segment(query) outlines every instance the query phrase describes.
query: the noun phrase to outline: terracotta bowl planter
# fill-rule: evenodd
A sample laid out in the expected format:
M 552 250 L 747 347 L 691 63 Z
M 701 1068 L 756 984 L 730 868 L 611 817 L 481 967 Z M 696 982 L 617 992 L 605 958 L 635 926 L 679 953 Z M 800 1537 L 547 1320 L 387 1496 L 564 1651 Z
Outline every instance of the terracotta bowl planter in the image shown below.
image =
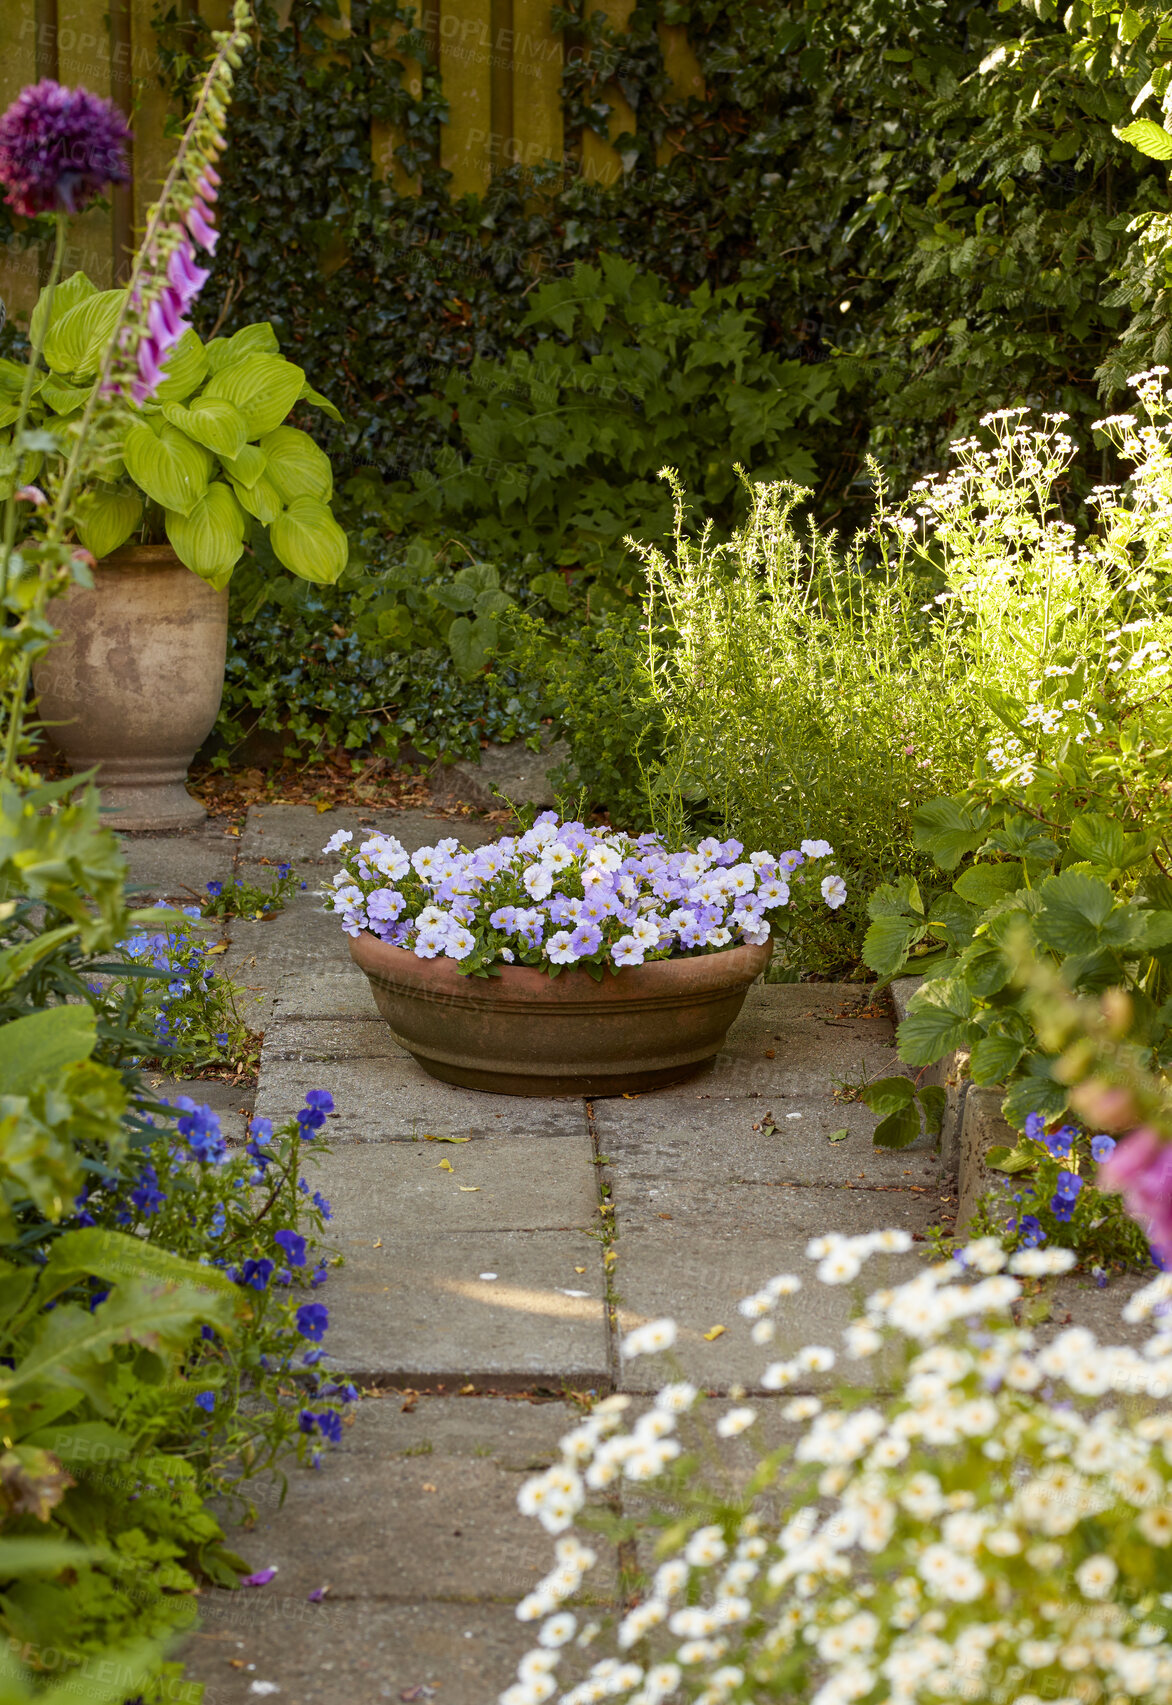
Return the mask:
M 397 1039 L 433 1078 L 503 1094 L 605 1096 L 664 1086 L 685 1079 L 715 1057 L 752 984 L 769 962 L 772 947 L 743 945 L 714 954 L 657 961 L 594 980 L 582 969 L 568 969 L 554 979 L 534 968 L 505 966 L 498 978 L 463 977 L 450 959 L 425 960 L 365 933 L 350 942 L 351 955 L 367 975 L 378 1009 Z
M 62 636 L 35 671 L 34 686 L 49 737 L 76 773 L 97 767 L 103 805 L 115 812 L 110 825 L 119 830 L 161 830 L 198 825 L 207 813 L 183 786 L 189 763 L 214 724 L 222 695 L 228 624 L 228 591 L 217 591 L 182 565 L 168 545 L 123 547 L 96 566 L 93 591 L 76 586 L 50 606 L 50 617 Z

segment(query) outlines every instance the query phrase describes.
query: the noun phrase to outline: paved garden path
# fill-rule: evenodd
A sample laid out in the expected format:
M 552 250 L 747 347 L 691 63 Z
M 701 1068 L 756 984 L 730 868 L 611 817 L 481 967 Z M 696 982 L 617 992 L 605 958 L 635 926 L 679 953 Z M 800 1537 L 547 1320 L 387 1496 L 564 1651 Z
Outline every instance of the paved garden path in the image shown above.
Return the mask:
M 268 1588 L 204 1595 L 204 1627 L 188 1648 L 192 1671 L 208 1683 L 208 1705 L 238 1705 L 278 1689 L 286 1705 L 348 1705 L 435 1697 L 439 1705 L 492 1705 L 529 1638 L 512 1607 L 550 1563 L 549 1541 L 514 1506 L 522 1475 L 544 1462 L 575 1413 L 575 1393 L 654 1388 L 652 1364 L 623 1365 L 618 1342 L 631 1324 L 669 1312 L 682 1322 L 678 1355 L 688 1375 L 710 1390 L 754 1386 L 766 1354 L 752 1345 L 735 1304 L 771 1273 L 803 1269 L 810 1236 L 899 1225 L 921 1236 L 951 1211 L 951 1191 L 929 1149 L 875 1153 L 871 1117 L 850 1086 L 898 1069 L 890 1016 L 854 985 L 755 985 L 715 1067 L 685 1085 L 628 1099 L 519 1099 L 474 1092 L 432 1081 L 393 1041 L 316 890 L 334 867 L 318 849 L 336 827 L 391 829 L 411 849 L 454 832 L 469 845 L 490 838 L 488 826 L 418 813 L 352 814 L 280 806 L 252 809 L 238 838 L 213 825 L 190 835 L 128 838 L 133 875 L 149 894 L 181 898 L 216 876 L 267 881 L 265 861 L 292 860 L 308 887 L 271 923 L 232 922 L 224 966 L 247 991 L 265 1038 L 256 1097 L 209 1084 L 194 1092 L 221 1105 L 229 1133 L 240 1133 L 249 1108 L 277 1120 L 297 1110 L 309 1088 L 328 1088 L 337 1104 L 317 1182 L 333 1204 L 335 1242 L 346 1262 L 328 1281 L 330 1362 L 372 1391 L 319 1471 L 293 1469 L 285 1502 L 261 1501 L 255 1528 L 235 1541 L 256 1567 L 279 1565 Z M 768 1355 L 836 1333 L 851 1302 L 845 1292 L 806 1287 Z

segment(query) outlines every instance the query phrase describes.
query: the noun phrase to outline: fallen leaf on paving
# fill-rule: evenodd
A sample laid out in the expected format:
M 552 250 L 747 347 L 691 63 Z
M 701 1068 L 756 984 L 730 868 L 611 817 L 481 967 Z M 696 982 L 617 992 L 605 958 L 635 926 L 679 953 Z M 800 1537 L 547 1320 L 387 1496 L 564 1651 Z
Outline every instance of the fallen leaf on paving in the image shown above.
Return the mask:
M 372 1248 L 378 1248 L 382 1247 L 382 1242 L 381 1238 L 377 1240 L 372 1244 Z
M 316 810 L 319 815 L 334 809 L 332 802 L 328 801 L 318 800 L 316 803 Z
M 451 1143 L 465 1143 L 470 1141 L 471 1137 L 458 1137 L 446 1135 L 436 1135 L 424 1133 L 424 1140 L 436 1142 Z
M 246 1660 L 239 1658 L 230 1658 L 228 1662 L 230 1666 L 238 1669 L 242 1669 L 246 1668 Z
M 228 947 L 228 942 L 224 941 L 215 944 L 205 950 L 205 957 L 226 952 Z
M 455 1172 L 451 1162 L 445 1158 L 438 1165 L 438 1169 L 443 1170 L 450 1173 Z
M 417 1702 L 433 1698 L 436 1694 L 436 1689 L 425 1684 L 421 1684 L 401 1691 L 397 1697 L 407 1705 L 416 1705 Z
M 835 1143 L 843 1141 L 848 1137 L 849 1133 L 848 1128 L 840 1128 L 830 1133 L 828 1139 L 830 1142 Z
M 423 1483 L 422 1490 L 427 1493 L 432 1493 L 436 1492 L 436 1486 L 432 1483 Z
M 767 1136 L 770 1135 L 775 1134 L 777 1127 L 770 1123 L 766 1123 L 761 1128 L 763 1134 Z
M 774 1059 L 776 1051 L 771 1048 L 765 1050 L 764 1053 L 765 1057 L 769 1059 Z
M 641 1092 L 623 1092 L 622 1098 L 627 1099 L 634 1099 L 641 1098 Z
M 577 1267 L 577 1265 L 574 1269 L 575 1272 L 581 1274 L 586 1271 L 586 1267 Z
M 724 1325 L 718 1324 L 702 1335 L 706 1341 L 712 1341 L 725 1333 L 726 1329 Z
M 476 1388 L 474 1384 L 470 1383 L 460 1389 L 460 1395 L 470 1395 L 475 1394 Z
M 459 1185 L 458 1189 L 463 1192 L 468 1193 L 475 1193 L 479 1191 L 481 1187 Z

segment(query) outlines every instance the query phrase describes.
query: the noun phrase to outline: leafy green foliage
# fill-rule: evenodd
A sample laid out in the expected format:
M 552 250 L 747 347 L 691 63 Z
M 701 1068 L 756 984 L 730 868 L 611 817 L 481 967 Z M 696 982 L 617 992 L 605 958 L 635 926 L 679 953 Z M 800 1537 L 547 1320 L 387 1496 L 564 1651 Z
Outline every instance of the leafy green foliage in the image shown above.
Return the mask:
M 638 114 L 638 129 L 617 139 L 624 169 L 611 184 L 552 164 L 501 165 L 483 198 L 454 199 L 435 144 L 448 110 L 436 55 L 416 8 L 372 0 L 340 31 L 327 14 L 260 7 L 262 52 L 239 75 L 216 274 L 202 312 L 233 327 L 242 312 L 267 319 L 347 417 L 327 447 L 344 462 L 444 472 L 440 457 L 456 443 L 449 414 L 432 406 L 455 372 L 467 382 L 478 359 L 501 365 L 516 350 L 530 375 L 542 334 L 527 318 L 534 284 L 610 254 L 635 262 L 680 304 L 696 290 L 760 282 L 758 348 L 815 370 L 832 354 L 843 426 L 812 424 L 804 437 L 828 511 L 858 501 L 866 449 L 907 467 L 940 461 L 946 440 L 970 427 L 993 399 L 1039 398 L 1089 420 L 1088 376 L 1111 357 L 1135 300 L 1150 306 L 1149 323 L 1110 382 L 1160 356 L 1168 312 L 1139 259 L 1114 300 L 1108 284 L 1130 255 L 1129 221 L 1163 206 L 1162 170 L 1118 136 L 1161 53 L 1147 24 L 1138 37 L 1120 29 L 1120 8 L 1004 7 L 800 0 L 764 9 L 748 0 L 685 0 L 669 9 L 636 4 L 620 29 L 587 0 L 567 0 L 553 15 L 570 40 L 562 89 L 568 149 L 610 128 L 616 84 Z M 702 67 L 702 91 L 681 95 L 670 82 L 659 29 L 665 21 L 684 28 Z M 162 21 L 161 41 L 179 83 L 193 66 L 190 18 L 176 6 Z M 413 87 L 399 56 L 420 66 Z
M 73 525 L 81 544 L 100 559 L 124 544 L 143 526 L 146 540 L 164 534 L 185 566 L 217 588 L 226 586 L 257 521 L 266 528 L 276 560 L 302 579 L 332 584 L 347 565 L 347 540 L 328 508 L 333 488 L 329 461 L 305 432 L 281 423 L 300 400 L 338 414 L 324 398 L 307 397 L 305 371 L 280 356 L 272 327 L 264 323 L 245 327 L 232 339 L 214 339 L 206 350 L 193 330 L 187 329 L 163 365 L 167 375 L 154 400 L 140 406 L 119 438 L 105 446 L 98 476 L 79 495 Z M 83 273 L 75 273 L 58 287 L 48 308 L 44 355 L 51 374 L 64 374 L 69 383 L 40 382 L 29 418 L 32 430 L 49 430 L 78 413 L 122 303 L 122 291 L 98 293 Z M 6 448 L 11 431 L 0 436 Z
M 874 1146 L 882 1148 L 904 1149 L 922 1134 L 936 1135 L 940 1132 L 945 1104 L 945 1091 L 938 1085 L 917 1086 L 911 1079 L 899 1075 L 871 1081 L 860 1090 L 860 1099 L 881 1118 L 873 1133 Z
M 1172 887 L 1154 878 L 1127 881 L 1130 849 L 1116 824 L 1093 813 L 1076 819 L 1049 847 L 1054 868 L 1040 866 L 1029 819 L 1001 810 L 981 809 L 982 841 L 972 850 L 977 856 L 948 888 L 923 898 L 909 881 L 880 888 L 869 902 L 874 920 L 864 942 L 864 960 L 883 977 L 923 968 L 927 979 L 914 996 L 898 1033 L 899 1056 L 913 1066 L 924 1067 L 956 1049 L 970 1050 L 970 1074 L 976 1084 L 1007 1084 L 1005 1115 L 1021 1126 L 1030 1112 L 1056 1118 L 1067 1106 L 1069 1085 L 1053 1072 L 1054 1058 L 1038 1041 L 1029 1013 L 1028 998 L 1014 978 L 1014 965 L 1024 951 L 1048 959 L 1059 968 L 1067 989 L 1093 995 L 1110 988 L 1126 988 L 1135 1008 L 1135 1042 L 1145 1051 L 1143 1063 L 1160 1070 L 1172 1057 Z M 916 839 L 950 874 L 957 862 L 957 823 L 977 820 L 964 798 L 934 802 L 914 817 Z M 926 936 L 940 944 L 936 958 L 918 961 L 910 956 Z M 1034 855 L 1028 864 L 1003 857 L 1005 845 L 1029 846 Z M 1143 861 L 1142 850 L 1130 859 L 1130 868 Z

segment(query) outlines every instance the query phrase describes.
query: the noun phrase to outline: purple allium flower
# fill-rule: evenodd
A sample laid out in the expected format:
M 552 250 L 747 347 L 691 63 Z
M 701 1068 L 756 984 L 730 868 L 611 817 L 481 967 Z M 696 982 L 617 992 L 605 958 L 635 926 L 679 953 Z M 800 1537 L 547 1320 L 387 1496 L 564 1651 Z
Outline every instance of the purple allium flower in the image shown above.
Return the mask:
M 24 88 L 0 119 L 0 179 L 6 186 L 6 200 L 18 215 L 30 218 L 46 212 L 80 213 L 110 185 L 130 182 L 125 148 L 131 134 L 120 111 L 109 101 L 80 88 L 67 88 L 51 79 Z

